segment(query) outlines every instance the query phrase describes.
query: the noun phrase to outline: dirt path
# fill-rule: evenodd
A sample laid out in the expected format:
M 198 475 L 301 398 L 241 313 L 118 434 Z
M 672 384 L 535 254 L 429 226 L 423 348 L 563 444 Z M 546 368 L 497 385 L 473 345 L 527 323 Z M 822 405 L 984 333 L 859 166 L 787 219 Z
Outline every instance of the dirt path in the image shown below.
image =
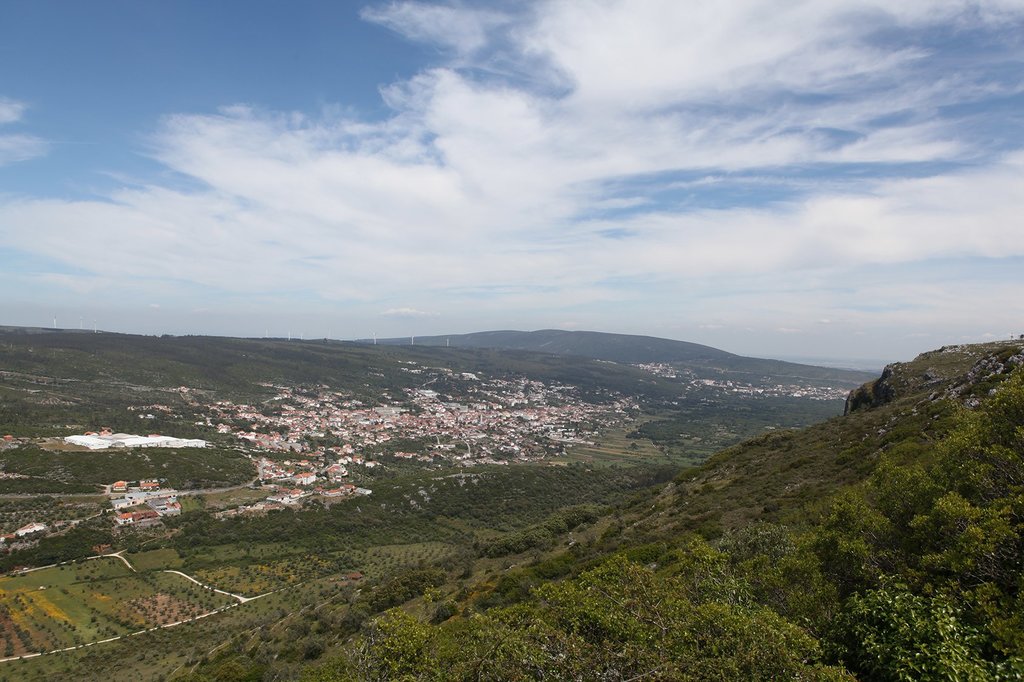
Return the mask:
M 260 598 L 271 593 L 267 593 L 250 598 L 245 596 L 229 592 L 207 585 L 180 571 L 167 569 L 162 572 L 176 574 L 183 577 L 197 585 L 209 590 L 237 599 L 240 604 Z
M 222 590 L 202 583 L 185 573 L 175 570 L 164 570 L 163 572 L 176 574 L 206 589 L 234 598 L 237 602 L 190 618 L 145 629 L 117 636 L 69 647 L 8 657 L 0 659 L 0 663 L 29 658 L 78 650 L 100 644 L 111 642 L 192 622 L 238 607 L 244 604 L 270 595 L 288 588 L 283 588 L 251 597 L 247 597 Z M 131 571 L 137 571 L 122 554 L 125 550 L 116 553 L 87 557 L 83 560 L 103 558 L 116 558 L 122 560 Z M 62 564 L 54 564 L 50 566 L 28 569 L 25 573 Z

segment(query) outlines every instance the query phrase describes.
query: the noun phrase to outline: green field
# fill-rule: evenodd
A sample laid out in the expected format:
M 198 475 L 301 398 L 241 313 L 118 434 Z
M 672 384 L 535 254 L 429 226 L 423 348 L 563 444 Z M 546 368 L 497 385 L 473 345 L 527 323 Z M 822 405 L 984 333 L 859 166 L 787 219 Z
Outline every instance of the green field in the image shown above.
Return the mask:
M 183 562 L 176 550 L 166 548 L 134 553 L 129 553 L 125 555 L 126 559 L 139 571 L 176 569 L 181 569 Z
M 39 570 L 17 576 L 0 578 L 0 658 L 78 646 L 192 618 L 234 603 L 231 598 L 202 588 L 178 575 L 161 572 L 134 573 L 117 558 L 102 558 Z M 159 557 L 142 555 L 143 559 L 155 559 Z
M 608 429 L 595 438 L 592 445 L 577 444 L 566 448 L 565 456 L 552 461 L 556 463 L 569 462 L 579 462 L 596 465 L 608 465 L 615 464 L 627 466 L 648 463 L 689 465 L 695 463 L 694 459 L 674 448 L 660 447 L 647 438 L 632 438 L 627 436 L 627 429 Z

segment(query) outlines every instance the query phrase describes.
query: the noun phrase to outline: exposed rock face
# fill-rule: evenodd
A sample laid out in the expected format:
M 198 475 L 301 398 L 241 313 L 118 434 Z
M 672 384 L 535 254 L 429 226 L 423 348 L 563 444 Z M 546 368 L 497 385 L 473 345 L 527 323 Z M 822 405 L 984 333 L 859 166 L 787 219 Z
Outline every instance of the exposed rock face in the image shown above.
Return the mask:
M 896 397 L 896 390 L 890 381 L 895 374 L 894 365 L 886 365 L 879 379 L 868 383 L 850 392 L 847 398 L 844 413 L 847 414 L 866 407 L 875 407 L 885 404 Z
M 852 391 L 847 398 L 844 414 L 880 406 L 890 402 L 900 396 L 915 393 L 927 387 L 934 387 L 927 400 L 949 399 L 957 400 L 970 409 L 979 404 L 981 392 L 995 390 L 995 385 L 1011 372 L 1024 365 L 1024 346 L 1013 341 L 1002 347 L 988 346 L 988 354 L 978 358 L 966 373 L 951 373 L 947 363 L 944 371 L 935 368 L 943 366 L 942 354 L 963 354 L 977 351 L 978 346 L 945 346 L 938 350 L 923 354 L 911 363 L 896 363 L 886 366 L 879 378 Z
M 1010 372 L 1024 364 L 1024 351 L 1014 353 L 1008 350 L 1000 354 L 992 355 L 980 359 L 967 373 L 960 381 L 946 388 L 941 397 L 952 399 L 959 399 L 966 393 L 970 393 L 971 389 L 977 384 L 988 381 Z M 964 404 L 971 409 L 980 403 L 977 397 L 968 395 Z

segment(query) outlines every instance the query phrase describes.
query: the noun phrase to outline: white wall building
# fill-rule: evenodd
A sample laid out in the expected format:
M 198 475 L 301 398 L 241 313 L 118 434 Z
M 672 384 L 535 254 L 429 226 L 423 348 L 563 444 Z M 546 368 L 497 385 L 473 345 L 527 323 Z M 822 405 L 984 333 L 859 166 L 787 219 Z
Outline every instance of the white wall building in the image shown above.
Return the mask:
M 91 434 L 69 436 L 64 438 L 64 442 L 68 444 L 83 446 L 94 450 L 115 447 L 176 447 L 180 448 L 191 447 L 206 448 L 209 442 L 201 439 L 183 439 L 155 434 L 144 436 L 120 433 L 99 435 Z

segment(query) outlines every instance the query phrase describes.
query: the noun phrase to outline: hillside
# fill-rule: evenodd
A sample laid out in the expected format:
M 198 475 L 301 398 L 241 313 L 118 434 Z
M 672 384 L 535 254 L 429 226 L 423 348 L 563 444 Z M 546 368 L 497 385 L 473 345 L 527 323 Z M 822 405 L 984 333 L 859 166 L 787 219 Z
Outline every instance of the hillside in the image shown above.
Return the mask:
M 1024 675 L 1024 610 L 1018 572 L 1024 555 L 1024 521 L 1019 509 L 1024 489 L 1024 450 L 1019 429 L 1024 417 L 1024 346 L 1015 343 L 947 347 L 886 369 L 881 377 L 852 395 L 848 415 L 801 431 L 768 435 L 726 450 L 652 495 L 640 497 L 594 525 L 595 535 L 583 523 L 560 548 L 548 534 L 549 553 L 508 554 L 506 571 L 467 589 L 440 588 L 438 595 L 389 612 L 365 626 L 351 648 L 307 677 L 313 681 L 402 677 L 409 679 L 615 679 L 1012 680 Z M 533 546 L 530 533 L 520 533 L 497 554 Z
M 309 675 L 309 679 L 332 680 L 408 675 L 411 679 L 531 679 L 540 674 L 588 679 L 779 679 L 862 680 L 1019 679 L 1024 667 L 1019 576 L 1024 530 L 1018 509 L 1024 453 L 1018 429 L 1024 414 L 1024 345 L 992 344 L 943 348 L 890 368 L 860 392 L 883 396 L 871 405 L 854 401 L 849 414 L 801 431 L 767 435 L 722 452 L 654 494 L 641 496 L 595 524 L 584 524 L 557 542 L 520 534 L 497 553 L 547 546 L 549 551 L 506 554 L 508 569 L 467 589 L 442 586 L 438 595 L 391 612 L 364 628 L 353 649 Z M 414 648 L 395 650 L 400 641 Z
M 661 363 L 701 370 L 743 375 L 759 375 L 781 378 L 797 377 L 807 379 L 862 382 L 869 378 L 865 372 L 811 366 L 782 361 L 741 356 L 700 344 L 654 337 L 589 331 L 542 330 L 534 331 L 518 331 L 504 330 L 442 336 L 415 337 L 415 344 L 420 345 L 465 348 L 488 348 L 530 351 L 582 357 L 625 364 L 638 364 Z M 409 338 L 377 339 L 377 344 L 408 345 L 413 340 Z
M 1024 538 L 1018 509 L 1020 444 L 1015 432 L 1024 415 L 1024 346 L 1012 343 L 944 348 L 886 368 L 881 376 L 851 392 L 845 414 L 803 429 L 770 428 L 684 471 L 643 458 L 627 468 L 571 458 L 564 462 L 465 468 L 380 457 L 385 469 L 352 473 L 373 495 L 257 515 L 227 514 L 228 499 L 219 493 L 204 497 L 162 529 L 111 534 L 108 519 L 89 517 L 86 500 L 45 497 L 0 501 L 0 512 L 22 524 L 57 506 L 76 505 L 82 525 L 20 555 L 41 563 L 86 556 L 100 542 L 125 550 L 137 573 L 126 573 L 118 561 L 5 579 L 0 623 L 9 623 L 13 652 L 73 645 L 63 653 L 14 663 L 19 679 L 41 679 L 88 670 L 97 678 L 211 680 L 516 679 L 948 679 L 1012 679 L 1021 671 L 1023 616 L 1016 581 Z M 117 370 L 116 356 L 144 365 L 147 352 L 160 369 L 203 377 L 202 348 L 223 363 L 240 350 L 260 358 L 306 352 L 329 368 L 328 358 L 375 358 L 372 373 L 353 374 L 369 396 L 371 379 L 431 385 L 440 394 L 462 390 L 456 376 L 427 369 L 442 359 L 458 366 L 525 367 L 556 374 L 574 366 L 595 383 L 632 377 L 635 368 L 555 355 L 480 349 L 327 347 L 317 342 L 127 338 L 121 351 L 72 351 L 72 341 L 43 345 L 6 339 L 22 380 L 57 359 L 82 374 L 60 386 L 65 395 L 108 357 L 106 380 L 143 371 L 141 367 Z M 169 582 L 168 570 L 179 570 L 233 594 L 259 598 L 181 627 L 133 636 L 141 611 L 170 598 L 180 614 L 218 606 Z M 136 596 L 126 606 L 106 597 L 83 612 L 74 600 L 120 591 Z M 261 359 L 255 367 L 305 376 L 316 370 Z M 180 365 L 168 365 L 160 344 L 170 342 L 178 358 L 196 354 Z M 121 639 L 77 650 L 84 637 Z M 41 374 L 33 374 L 32 391 L 51 391 Z M 656 417 L 654 437 L 676 422 Z M 214 390 L 249 391 L 223 379 Z M 247 488 L 226 495 L 259 495 Z
M 430 380 L 419 373 L 427 369 L 508 379 L 523 378 L 551 385 L 572 385 L 582 400 L 600 404 L 620 395 L 636 399 L 641 410 L 656 420 L 638 437 L 652 440 L 671 460 L 694 462 L 718 448 L 771 428 L 807 425 L 841 412 L 844 392 L 859 383 L 846 376 L 834 383 L 794 379 L 781 385 L 777 379 L 729 385 L 723 380 L 711 386 L 689 374 L 665 376 L 633 366 L 574 356 L 520 350 L 374 345 L 319 340 L 249 339 L 190 336 L 149 336 L 42 329 L 0 328 L 0 432 L 29 436 L 66 435 L 102 425 L 129 432 L 139 424 L 130 411 L 147 404 L 161 403 L 173 409 L 158 414 L 149 427 L 193 437 L 214 437 L 195 425 L 194 405 L 224 400 L 258 403 L 272 398 L 272 385 L 329 386 L 371 406 L 401 400 L 404 394 Z M 450 400 L 463 400 L 475 389 L 471 381 L 444 382 Z

